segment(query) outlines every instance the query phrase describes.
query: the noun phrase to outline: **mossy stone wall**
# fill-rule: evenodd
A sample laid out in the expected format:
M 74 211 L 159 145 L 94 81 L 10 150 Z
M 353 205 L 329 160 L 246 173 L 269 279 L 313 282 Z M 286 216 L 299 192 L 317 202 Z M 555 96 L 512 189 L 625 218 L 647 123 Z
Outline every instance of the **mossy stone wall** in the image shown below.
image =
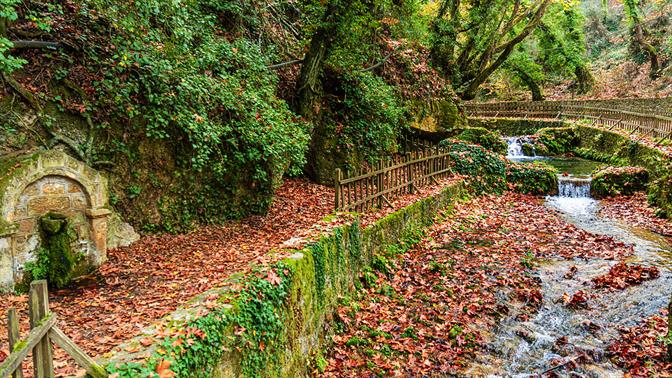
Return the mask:
M 154 338 L 156 333 L 152 329 L 123 345 L 106 361 L 108 372 L 120 372 L 121 377 L 152 371 L 157 361 L 170 357 L 178 376 L 235 377 L 240 376 L 281 377 L 309 376 L 311 361 L 322 353 L 333 331 L 333 320 L 339 298 L 353 291 L 361 269 L 369 264 L 373 256 L 398 243 L 405 236 L 432 223 L 440 210 L 448 207 L 465 194 L 465 186 L 461 181 L 447 187 L 439 194 L 421 200 L 366 227 L 360 227 L 356 213 L 352 222 L 324 233 L 318 240 L 280 263 L 279 270 L 287 272 L 277 288 L 285 291 L 283 298 L 273 309 L 274 316 L 283 320 L 279 334 L 268 341 L 261 350 L 258 345 L 243 341 L 236 321 L 238 312 L 244 312 L 249 303 L 232 288 L 245 286 L 244 282 L 259 280 L 259 276 L 231 278 L 225 288 L 204 293 L 181 309 L 159 322 L 176 330 L 192 327 L 198 322 L 198 314 L 214 296 L 218 296 L 217 302 L 227 303 L 226 307 L 214 315 L 206 315 L 209 329 L 216 329 L 217 336 L 199 341 L 198 356 L 194 358 L 190 353 L 156 354 L 159 345 L 170 345 L 171 341 L 159 340 L 146 347 L 146 337 Z M 145 354 L 154 356 L 137 364 L 131 363 L 136 357 Z M 209 351 L 216 360 L 204 358 L 205 351 Z M 178 370 L 178 366 L 189 366 L 189 372 Z M 257 334 L 262 329 L 248 329 L 248 338 L 250 332 Z M 186 358 L 199 359 L 198 363 L 186 362 Z M 220 340 L 230 340 L 226 345 L 220 345 Z M 129 355 L 128 350 L 136 351 Z
M 472 127 L 482 127 L 489 130 L 496 130 L 505 136 L 516 136 L 531 135 L 544 128 L 555 127 L 564 127 L 568 125 L 561 121 L 544 121 L 532 120 L 510 119 L 491 119 L 469 118 L 469 125 Z

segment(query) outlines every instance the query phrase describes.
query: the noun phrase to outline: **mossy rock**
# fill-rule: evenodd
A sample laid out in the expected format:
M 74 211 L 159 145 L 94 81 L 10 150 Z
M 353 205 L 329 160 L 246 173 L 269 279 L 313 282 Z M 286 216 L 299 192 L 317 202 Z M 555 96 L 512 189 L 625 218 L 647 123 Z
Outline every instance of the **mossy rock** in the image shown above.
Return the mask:
M 78 256 L 73 252 L 71 244 L 76 237 L 68 222 L 67 218 L 63 215 L 55 213 L 49 213 L 40 218 L 40 224 L 42 243 L 37 252 L 37 261 L 26 263 L 25 270 L 26 272 L 23 284 L 17 286 L 17 289 L 28 288 L 31 281 L 39 279 L 46 279 L 50 287 L 60 289 L 69 285 L 75 275 L 78 261 Z
M 522 151 L 525 156 L 536 156 L 536 146 L 530 143 L 523 143 L 521 147 Z
M 544 128 L 539 130 L 536 135 L 537 143 L 544 145 L 548 151 L 548 155 L 558 155 L 570 152 L 577 146 L 579 142 L 575 128 L 571 127 L 554 127 L 550 128 Z
M 636 192 L 646 190 L 649 178 L 649 174 L 646 169 L 639 167 L 608 167 L 596 172 L 593 176 L 593 180 L 591 186 L 591 193 L 593 197 L 600 198 L 621 195 L 630 195 Z
M 408 108 L 412 109 L 410 128 L 413 132 L 421 138 L 438 142 L 444 139 L 455 136 L 467 127 L 468 123 L 467 119 L 459 105 L 457 100 L 449 99 L 442 99 L 427 102 L 421 101 L 411 101 Z
M 508 148 L 507 143 L 503 141 L 501 135 L 496 131 L 491 131 L 482 127 L 469 127 L 457 136 L 457 139 L 479 145 L 491 151 L 501 154 L 506 154 Z
M 649 186 L 648 199 L 650 203 L 658 207 L 656 215 L 664 218 L 668 218 L 672 217 L 672 172 L 671 172 L 651 182 Z
M 507 166 L 507 181 L 513 190 L 524 194 L 543 195 L 556 194 L 558 186 L 558 178 L 556 169 L 542 162 L 535 162 L 531 164 L 526 164 L 512 163 Z

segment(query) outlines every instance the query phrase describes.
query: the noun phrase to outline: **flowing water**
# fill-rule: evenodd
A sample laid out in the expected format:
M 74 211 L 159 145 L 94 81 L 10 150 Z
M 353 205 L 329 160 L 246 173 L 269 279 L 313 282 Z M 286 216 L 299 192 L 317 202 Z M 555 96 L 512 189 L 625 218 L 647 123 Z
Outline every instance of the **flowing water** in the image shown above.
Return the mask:
M 588 355 L 588 360 L 570 371 L 569 365 L 552 371 L 559 376 L 584 377 L 623 377 L 623 372 L 605 357 L 605 350 L 612 340 L 618 336 L 617 326 L 631 326 L 666 307 L 672 291 L 672 247 L 667 239 L 644 230 L 632 228 L 624 224 L 603 218 L 598 215 L 599 203 L 590 197 L 590 181 L 589 170 L 595 169 L 596 163 L 578 160 L 564 160 L 549 161 L 563 173 L 559 178 L 559 195 L 546 198 L 546 205 L 561 212 L 566 221 L 592 233 L 609 236 L 633 246 L 635 252 L 627 263 L 659 266 L 661 273 L 659 278 L 620 291 L 592 290 L 589 283 L 593 278 L 606 273 L 618 261 L 598 260 L 550 260 L 542 262 L 539 273 L 544 301 L 536 316 L 525 322 L 516 320 L 516 310 L 502 321 L 491 336 L 486 352 L 478 357 L 466 373 L 470 376 L 511 377 L 525 377 L 542 374 L 553 367 L 553 361 L 567 362 L 582 354 Z M 561 299 L 564 293 L 572 294 L 583 289 L 597 296 L 590 299 L 590 309 L 572 310 L 565 307 Z M 567 279 L 565 275 L 573 265 L 579 268 L 573 278 Z
M 533 148 L 533 155 L 529 156 L 523 152 L 523 144 L 529 141 L 528 137 L 523 136 L 521 137 L 507 137 L 503 139 L 507 142 L 508 147 L 507 154 L 507 158 L 514 161 L 520 161 L 535 160 L 539 158 L 543 158 L 536 155 L 536 153 Z

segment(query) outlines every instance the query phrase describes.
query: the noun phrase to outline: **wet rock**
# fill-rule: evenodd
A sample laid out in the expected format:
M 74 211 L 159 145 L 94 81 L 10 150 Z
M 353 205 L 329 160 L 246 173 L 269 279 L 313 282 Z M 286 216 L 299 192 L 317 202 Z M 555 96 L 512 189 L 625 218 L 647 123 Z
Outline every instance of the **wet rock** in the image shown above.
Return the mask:
M 536 341 L 536 337 L 533 332 L 530 331 L 521 326 L 515 328 L 513 332 L 518 336 L 522 338 L 527 342 L 531 344 L 535 342 Z

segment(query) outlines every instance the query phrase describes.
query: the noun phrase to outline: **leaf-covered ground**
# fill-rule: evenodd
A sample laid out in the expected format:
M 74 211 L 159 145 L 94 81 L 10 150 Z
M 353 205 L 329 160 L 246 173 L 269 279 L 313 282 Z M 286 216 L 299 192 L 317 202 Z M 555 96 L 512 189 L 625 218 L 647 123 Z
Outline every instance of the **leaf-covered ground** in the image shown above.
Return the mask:
M 661 315 L 655 315 L 645 320 L 641 325 L 629 328 L 620 329 L 621 335 L 620 339 L 609 346 L 608 352 L 612 361 L 626 370 L 630 377 L 672 377 L 672 361 L 666 359 L 667 353 L 665 338 L 668 332 L 668 322 L 667 311 L 663 311 Z
M 666 236 L 672 236 L 672 221 L 660 218 L 655 216 L 655 209 L 648 205 L 645 193 L 639 193 L 632 196 L 624 197 L 608 198 L 601 201 L 601 206 L 600 213 L 602 216 L 621 221 L 631 226 L 645 229 Z
M 89 354 L 95 356 L 107 353 L 114 347 L 138 334 L 140 330 L 176 309 L 194 296 L 216 286 L 232 274 L 248 271 L 252 264 L 264 264 L 277 260 L 279 255 L 267 253 L 276 248 L 299 248 L 314 236 L 341 221 L 340 217 L 330 224 L 320 221 L 333 211 L 334 189 L 311 183 L 306 180 L 297 179 L 286 181 L 278 191 L 270 212 L 264 216 L 257 216 L 219 226 L 202 227 L 186 235 L 165 234 L 145 237 L 131 246 L 108 251 L 109 260 L 95 273 L 83 280 L 76 289 L 50 292 L 51 309 L 59 316 L 59 327 Z M 419 199 L 433 195 L 460 178 L 452 177 L 440 180 L 436 184 L 419 188 L 416 193 L 390 198 L 391 207 L 375 209 L 363 215 L 362 224 L 369 224 L 396 210 L 409 205 Z M 28 333 L 27 295 L 0 295 L 0 319 L 4 319 L 8 308 L 16 307 L 20 314 L 22 336 Z M 81 371 L 60 349 L 55 350 L 55 364 L 58 376 L 68 376 Z M 8 347 L 5 333 L 0 333 L 0 363 L 6 358 Z
M 59 327 L 90 354 L 95 356 L 109 351 L 115 346 L 139 333 L 142 328 L 171 312 L 194 296 L 215 286 L 233 273 L 246 271 L 252 263 L 263 263 L 272 258 L 267 252 L 291 237 L 307 235 L 310 227 L 333 210 L 333 190 L 304 180 L 289 180 L 280 188 L 269 215 L 252 217 L 220 226 L 204 227 L 184 236 L 167 234 L 145 237 L 131 246 L 108 251 L 108 261 L 76 289 L 50 292 L 51 309 L 59 316 Z M 22 335 L 26 335 L 28 328 L 27 295 L 0 295 L 0 318 L 4 320 L 8 307 L 16 307 L 20 314 Z M 59 374 L 66 376 L 78 370 L 72 361 L 66 361 L 62 350 L 56 349 L 56 366 Z M 0 340 L 0 362 L 6 358 L 7 345 L 6 332 L 1 332 Z
M 419 376 L 434 376 L 444 374 L 457 374 L 470 358 L 484 343 L 484 331 L 493 327 L 498 319 L 515 309 L 521 321 L 535 312 L 542 299 L 538 280 L 532 274 L 536 258 L 542 257 L 619 259 L 632 253 L 632 249 L 607 237 L 590 234 L 567 223 L 555 212 L 543 206 L 543 199 L 510 193 L 500 197 L 488 196 L 457 205 L 448 219 L 436 224 L 425 238 L 412 248 L 395 256 L 394 250 L 387 257 L 374 260 L 373 269 L 362 274 L 363 289 L 353 298 L 345 298 L 338 312 L 340 331 L 334 337 L 334 346 L 327 358 L 323 375 L 329 377 Z

